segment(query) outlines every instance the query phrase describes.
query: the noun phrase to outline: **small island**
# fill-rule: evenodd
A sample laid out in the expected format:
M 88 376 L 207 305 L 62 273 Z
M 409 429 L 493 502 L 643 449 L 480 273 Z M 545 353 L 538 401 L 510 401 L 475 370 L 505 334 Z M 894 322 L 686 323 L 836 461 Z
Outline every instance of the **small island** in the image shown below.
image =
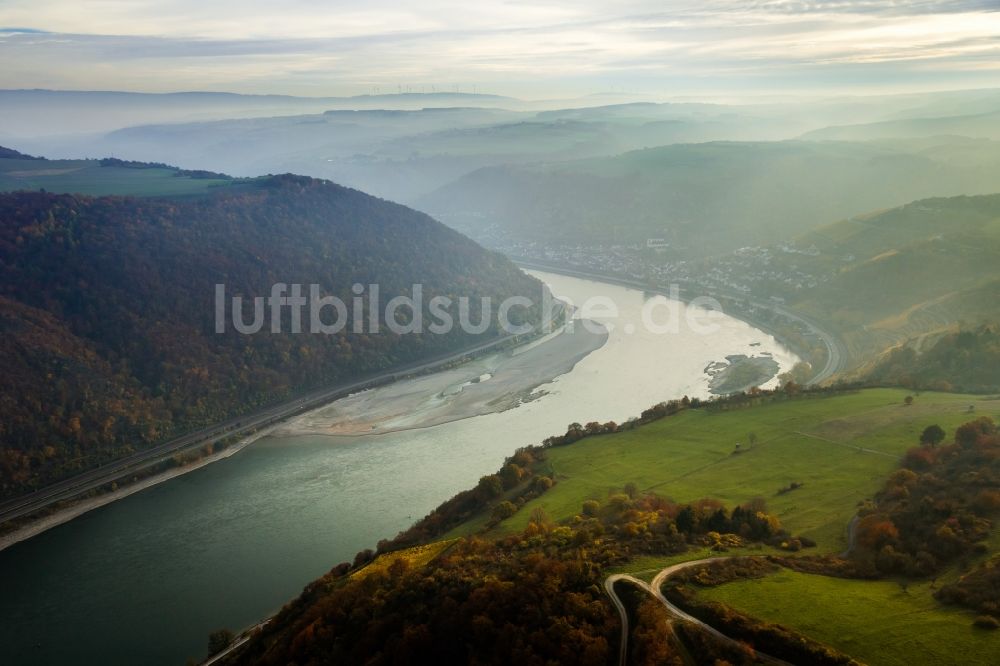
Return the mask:
M 780 366 L 770 355 L 750 356 L 740 354 L 726 356 L 726 362 L 714 362 L 705 367 L 705 373 L 710 376 L 709 389 L 712 394 L 721 395 L 736 393 L 766 383 L 778 374 Z

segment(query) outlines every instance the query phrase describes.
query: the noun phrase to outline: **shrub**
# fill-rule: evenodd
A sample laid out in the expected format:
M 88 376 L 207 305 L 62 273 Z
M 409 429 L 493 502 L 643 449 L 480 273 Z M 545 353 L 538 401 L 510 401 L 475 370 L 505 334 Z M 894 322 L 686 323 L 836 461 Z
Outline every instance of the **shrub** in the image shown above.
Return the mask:
M 1000 628 L 1000 622 L 995 617 L 987 615 L 981 615 L 976 618 L 973 623 L 975 627 L 983 629 L 994 630 Z
M 511 502 L 506 500 L 497 504 L 492 511 L 492 519 L 497 522 L 504 520 L 514 515 L 517 510 L 517 506 Z
M 935 446 L 941 443 L 945 439 L 946 435 L 945 431 L 937 424 L 934 424 L 926 427 L 923 431 L 920 438 L 920 443 Z

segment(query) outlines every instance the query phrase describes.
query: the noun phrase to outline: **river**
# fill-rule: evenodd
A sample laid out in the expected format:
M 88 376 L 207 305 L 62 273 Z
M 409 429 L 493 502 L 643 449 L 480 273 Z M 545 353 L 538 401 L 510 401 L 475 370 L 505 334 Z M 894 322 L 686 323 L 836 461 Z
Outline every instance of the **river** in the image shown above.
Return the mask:
M 640 311 L 650 299 L 664 299 L 620 286 L 537 272 L 556 294 L 581 305 L 590 296 L 606 296 L 618 307 L 618 317 L 592 317 L 613 327 L 606 343 L 565 374 L 542 386 L 536 399 L 509 410 L 401 432 L 355 436 L 291 435 L 265 437 L 233 456 L 110 504 L 0 552 L 0 644 L 6 664 L 180 665 L 189 657 L 204 657 L 208 632 L 224 626 L 236 630 L 261 620 L 299 593 L 305 584 L 379 539 L 394 535 L 446 499 L 496 469 L 513 450 L 564 430 L 569 422 L 624 420 L 656 402 L 685 395 L 707 397 L 706 365 L 732 354 L 769 354 L 786 370 L 798 359 L 772 337 L 739 320 L 720 316 L 717 331 L 704 336 L 682 325 L 677 333 L 657 334 L 644 328 Z M 708 317 L 678 303 L 678 311 Z

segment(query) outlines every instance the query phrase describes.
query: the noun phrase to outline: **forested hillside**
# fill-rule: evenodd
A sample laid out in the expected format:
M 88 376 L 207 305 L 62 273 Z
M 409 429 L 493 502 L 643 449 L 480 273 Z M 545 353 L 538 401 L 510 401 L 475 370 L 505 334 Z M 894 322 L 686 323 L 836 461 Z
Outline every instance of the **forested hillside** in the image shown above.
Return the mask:
M 234 664 L 428 664 L 575 664 L 595 666 L 612 663 L 620 625 L 601 588 L 606 569 L 644 553 L 681 553 L 691 544 L 707 544 L 720 535 L 715 530 L 744 532 L 747 541 L 770 539 L 782 533 L 779 521 L 756 506 L 736 506 L 730 511 L 719 503 L 707 500 L 681 506 L 654 494 L 634 498 L 616 493 L 603 504 L 591 500 L 573 521 L 558 526 L 540 513 L 522 533 L 498 540 L 464 539 L 384 555 L 366 568 L 360 558 L 353 569 L 345 563 L 307 587 L 302 596 L 285 607 Z M 730 543 L 743 543 L 745 538 L 730 534 Z
M 842 336 L 854 363 L 866 370 L 865 363 L 909 340 L 923 344 L 927 338 L 951 332 L 960 321 L 972 326 L 996 321 L 999 315 L 997 297 L 1000 279 L 1000 195 L 928 199 L 826 225 L 796 240 L 796 247 L 813 249 L 811 254 L 788 254 L 787 262 L 816 277 L 817 287 L 788 295 L 788 302 L 803 312 L 821 320 Z M 983 371 L 968 375 L 973 359 L 925 360 L 905 374 L 928 378 L 935 377 L 971 391 L 985 390 L 992 383 Z M 882 381 L 901 381 L 903 376 L 896 372 L 883 376 Z
M 382 307 L 393 295 L 408 294 L 413 283 L 423 284 L 424 308 L 434 295 L 504 298 L 517 293 L 540 303 L 541 284 L 520 272 L 513 264 L 420 213 L 328 182 L 293 176 L 278 176 L 238 183 L 198 197 L 174 198 L 93 197 L 35 192 L 0 194 L 0 368 L 0 496 L 15 495 L 187 431 L 315 387 L 355 378 L 496 336 L 496 325 L 478 337 L 465 334 L 458 328 L 446 335 L 394 335 L 383 326 L 378 332 L 319 334 L 236 333 L 230 324 L 225 334 L 215 333 L 214 284 L 226 284 L 228 295 L 268 296 L 274 282 L 313 284 L 351 304 L 353 284 L 379 284 Z M 534 316 L 515 307 L 511 315 Z M 287 310 L 283 331 L 290 330 Z
M 790 240 L 763 247 L 749 247 L 694 263 L 667 263 L 661 268 L 651 263 L 650 273 L 658 269 L 659 276 L 695 284 L 701 289 L 739 290 L 760 301 L 773 299 L 821 324 L 823 328 L 840 337 L 846 348 L 846 363 L 841 376 L 891 385 L 987 392 L 998 386 L 996 345 L 991 332 L 1000 315 L 1000 194 L 921 199 L 898 207 L 864 213 L 821 226 Z M 939 350 L 930 351 L 939 339 L 944 343 Z M 967 333 L 959 338 L 952 335 L 960 328 Z
M 990 392 L 1000 390 L 1000 333 L 995 325 L 984 325 L 976 329 L 955 331 L 944 335 L 929 348 L 921 351 L 910 345 L 903 345 L 889 353 L 869 374 L 869 380 L 885 384 L 896 384 L 917 389 L 956 390 L 974 392 Z

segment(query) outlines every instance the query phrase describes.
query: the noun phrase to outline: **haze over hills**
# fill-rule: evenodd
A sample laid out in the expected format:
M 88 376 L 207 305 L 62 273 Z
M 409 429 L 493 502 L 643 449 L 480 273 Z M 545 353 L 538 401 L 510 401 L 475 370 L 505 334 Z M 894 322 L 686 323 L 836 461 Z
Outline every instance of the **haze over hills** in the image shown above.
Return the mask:
M 230 325 L 223 336 L 215 333 L 215 284 L 225 284 L 231 295 L 267 297 L 274 283 L 319 284 L 323 292 L 352 303 L 354 283 L 380 285 L 382 304 L 395 295 L 409 294 L 413 283 L 423 284 L 425 309 L 432 295 L 456 293 L 499 300 L 516 294 L 540 303 L 541 285 L 498 254 L 492 253 L 418 212 L 331 183 L 298 176 L 278 176 L 239 181 L 185 176 L 167 168 L 50 163 L 44 160 L 4 159 L 21 172 L 28 166 L 56 176 L 65 191 L 114 188 L 114 179 L 129 171 L 140 176 L 117 184 L 133 194 L 185 196 L 87 196 L 23 191 L 0 195 L 0 312 L 2 375 L 0 390 L 4 419 L 0 457 L 0 496 L 13 496 L 150 446 L 167 438 L 294 396 L 308 389 L 363 377 L 499 336 L 495 320 L 481 336 L 457 328 L 443 335 L 397 335 L 384 327 L 357 335 L 292 334 L 286 311 L 282 332 L 239 335 Z
M 613 156 L 637 149 L 706 141 L 775 141 L 799 137 L 864 139 L 955 134 L 974 137 L 993 136 L 1000 99 L 995 89 L 867 97 L 765 99 L 705 103 L 701 101 L 629 102 L 624 95 L 599 95 L 577 100 L 528 101 L 492 95 L 443 93 L 411 93 L 340 98 L 309 98 L 211 93 L 146 94 L 49 91 L 0 91 L 9 120 L 0 131 L 8 144 L 27 152 L 65 158 L 108 156 L 140 161 L 167 161 L 188 168 L 220 171 L 240 176 L 289 171 L 329 179 L 411 205 L 441 187 L 483 167 Z M 874 123 L 881 129 L 839 128 Z
M 902 342 L 948 332 L 960 322 L 968 326 L 1000 321 L 1000 304 L 995 297 L 1000 293 L 1000 195 L 921 200 L 892 210 L 857 217 L 820 228 L 798 240 L 799 247 L 816 247 L 821 255 L 797 257 L 798 266 L 827 276 L 815 288 L 791 300 L 804 312 L 815 314 L 840 331 L 858 364 Z M 951 381 L 976 386 L 970 379 L 957 374 Z
M 503 103 L 516 104 L 516 100 L 495 95 L 466 93 L 410 93 L 365 95 L 349 97 L 298 97 L 286 95 L 255 95 L 215 92 L 146 93 L 109 91 L 24 90 L 0 90 L 0 106 L 3 110 L 4 127 L 0 129 L 0 138 L 86 135 L 111 131 L 125 127 L 160 122 L 184 122 L 316 113 L 332 109 L 418 109 L 428 106 L 498 106 Z
M 790 137 L 790 126 L 800 130 L 810 127 L 784 119 L 758 116 L 752 111 L 711 104 L 628 104 L 531 113 L 504 108 L 436 107 L 430 98 L 425 109 L 382 109 L 332 110 L 317 114 L 131 127 L 81 139 L 49 138 L 23 138 L 16 145 L 25 150 L 63 157 L 108 155 L 131 160 L 165 160 L 187 167 L 207 168 L 237 175 L 289 171 L 333 179 L 394 200 L 409 202 L 483 166 L 613 155 L 632 149 L 684 141 L 724 139 L 772 139 Z
M 996 140 L 1000 135 L 1000 111 L 991 111 L 986 113 L 932 118 L 911 118 L 856 125 L 843 125 L 829 127 L 805 133 L 801 138 L 807 140 L 863 141 L 885 139 L 955 135 Z
M 953 138 L 882 142 L 716 142 L 665 146 L 607 158 L 488 168 L 474 172 L 422 199 L 417 205 L 486 243 L 508 247 L 527 243 L 580 245 L 645 243 L 647 238 L 665 239 L 675 257 L 693 258 L 728 252 L 745 245 L 762 245 L 794 237 L 831 220 L 902 204 L 922 196 L 989 193 L 998 189 L 997 172 L 1000 167 L 1000 143 Z
M 888 353 L 903 345 L 910 347 L 907 357 L 915 363 L 909 374 L 926 377 L 923 386 L 952 387 L 980 390 L 1000 387 L 1000 378 L 989 383 L 970 358 L 945 363 L 928 358 L 928 366 L 937 365 L 939 369 L 922 372 L 915 353 L 930 350 L 938 338 L 954 334 L 960 326 L 970 332 L 1000 320 L 1000 194 L 919 200 L 899 207 L 867 213 L 818 227 L 792 240 L 771 246 L 745 248 L 686 267 L 688 281 L 709 285 L 720 276 L 750 297 L 777 301 L 819 322 L 844 342 L 846 355 L 843 377 L 861 378 Z M 984 364 L 989 364 L 989 344 L 984 342 L 981 349 L 967 352 Z M 901 377 L 900 371 L 884 369 L 871 376 L 884 381 L 888 376 Z

